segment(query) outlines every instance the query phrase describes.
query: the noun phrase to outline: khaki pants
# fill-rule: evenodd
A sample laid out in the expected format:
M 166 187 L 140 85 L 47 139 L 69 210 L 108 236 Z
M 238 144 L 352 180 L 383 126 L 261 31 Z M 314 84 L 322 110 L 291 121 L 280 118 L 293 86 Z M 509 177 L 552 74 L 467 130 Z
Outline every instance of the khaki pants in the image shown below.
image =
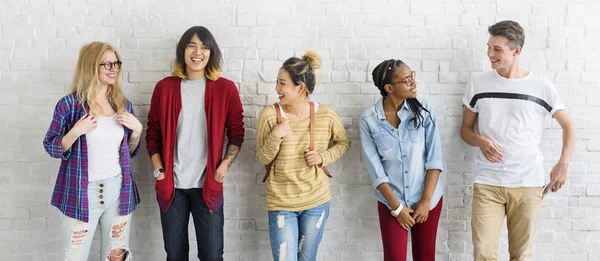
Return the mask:
M 472 205 L 472 238 L 474 250 L 474 261 L 497 261 L 499 242 L 502 227 L 505 215 L 507 217 L 508 239 L 510 257 L 510 261 L 528 261 L 532 260 L 532 248 L 534 236 L 537 226 L 537 222 L 542 202 L 542 187 L 529 187 L 511 188 L 494 186 L 479 184 L 474 184 L 473 200 Z

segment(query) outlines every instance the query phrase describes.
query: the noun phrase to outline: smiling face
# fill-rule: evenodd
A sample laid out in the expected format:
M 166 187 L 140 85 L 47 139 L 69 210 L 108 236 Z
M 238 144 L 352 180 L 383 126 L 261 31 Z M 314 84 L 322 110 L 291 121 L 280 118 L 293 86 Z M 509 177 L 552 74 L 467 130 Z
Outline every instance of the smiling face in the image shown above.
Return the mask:
M 284 69 L 280 69 L 277 78 L 276 91 L 278 95 L 281 104 L 284 105 L 294 104 L 296 102 L 306 97 L 302 83 L 299 85 L 294 84 L 291 78 L 289 73 Z
M 399 99 L 416 98 L 417 94 L 417 87 L 415 79 L 416 75 L 405 63 L 395 68 L 392 78 L 392 83 L 386 84 L 385 88 L 388 94 L 388 96 L 392 96 Z
M 185 49 L 184 55 L 185 63 L 185 72 L 189 79 L 199 79 L 205 76 L 205 70 L 210 58 L 211 51 L 208 47 L 204 45 L 197 35 L 194 35 L 188 44 Z
M 106 69 L 104 65 L 99 65 L 98 70 L 98 75 L 100 83 L 102 86 L 114 85 L 116 81 L 119 69 L 114 63 L 119 61 L 116 55 L 112 50 L 107 50 L 104 55 L 102 60 L 102 64 L 109 63 L 113 63 L 111 69 Z
M 487 53 L 489 60 L 490 58 L 491 66 L 494 70 L 505 69 L 511 68 L 516 61 L 518 56 L 520 53 L 522 48 L 519 45 L 511 49 L 510 42 L 508 38 L 504 36 L 490 36 L 488 43 L 488 49 Z

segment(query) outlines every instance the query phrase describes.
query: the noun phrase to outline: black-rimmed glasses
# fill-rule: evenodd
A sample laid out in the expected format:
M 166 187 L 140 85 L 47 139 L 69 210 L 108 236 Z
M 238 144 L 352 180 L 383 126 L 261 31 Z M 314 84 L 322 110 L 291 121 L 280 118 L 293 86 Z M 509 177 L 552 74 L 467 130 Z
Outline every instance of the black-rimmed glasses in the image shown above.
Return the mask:
M 99 65 L 103 66 L 106 70 L 110 70 L 114 67 L 113 66 L 117 69 L 121 69 L 120 68 L 122 64 L 122 62 L 121 61 L 118 61 L 114 62 L 106 62 Z

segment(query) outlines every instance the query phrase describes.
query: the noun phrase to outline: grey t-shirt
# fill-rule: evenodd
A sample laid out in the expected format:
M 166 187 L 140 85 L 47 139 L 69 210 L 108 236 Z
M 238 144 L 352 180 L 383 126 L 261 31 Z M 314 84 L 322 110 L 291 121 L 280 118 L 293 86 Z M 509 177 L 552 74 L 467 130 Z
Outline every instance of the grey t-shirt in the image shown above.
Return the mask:
M 176 141 L 176 146 L 174 158 L 174 177 L 175 187 L 180 189 L 201 188 L 203 184 L 207 162 L 207 128 L 204 104 L 206 81 L 204 77 L 197 80 L 189 80 L 183 79 L 181 83 L 181 94 L 182 106 L 178 121 Z

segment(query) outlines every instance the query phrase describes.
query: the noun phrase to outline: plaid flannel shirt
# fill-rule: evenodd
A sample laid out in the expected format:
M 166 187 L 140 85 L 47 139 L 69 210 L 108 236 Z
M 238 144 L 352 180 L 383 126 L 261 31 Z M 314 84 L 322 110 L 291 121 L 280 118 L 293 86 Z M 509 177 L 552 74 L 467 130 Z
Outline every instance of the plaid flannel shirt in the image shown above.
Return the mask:
M 75 94 L 70 94 L 60 99 L 56 106 L 52 121 L 43 141 L 44 148 L 51 157 L 62 159 L 52 197 L 51 204 L 56 207 L 67 216 L 85 222 L 89 222 L 88 195 L 88 155 L 86 139 L 85 135 L 80 136 L 66 152 L 62 153 L 62 139 L 82 116 L 86 113 L 86 109 L 79 102 Z M 133 179 L 130 161 L 138 152 L 139 146 L 133 152 L 129 153 L 128 140 L 133 131 L 124 126 L 124 135 L 120 150 L 120 165 L 122 169 L 123 180 L 121 188 L 119 209 L 120 215 L 127 215 L 133 212 L 136 206 L 140 201 L 138 191 Z M 126 109 L 129 113 L 134 114 L 131 102 L 126 99 Z

